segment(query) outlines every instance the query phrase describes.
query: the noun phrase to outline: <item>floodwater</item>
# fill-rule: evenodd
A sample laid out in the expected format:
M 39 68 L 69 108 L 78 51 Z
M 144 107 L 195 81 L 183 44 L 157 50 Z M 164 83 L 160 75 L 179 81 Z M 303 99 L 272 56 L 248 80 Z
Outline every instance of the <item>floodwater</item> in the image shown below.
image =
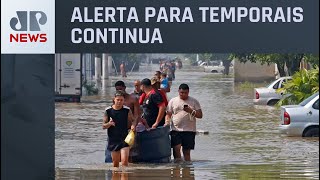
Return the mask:
M 197 121 L 197 129 L 209 131 L 209 135 L 196 135 L 196 148 L 191 154 L 192 162 L 177 164 L 173 163 L 165 164 L 132 164 L 126 169 L 115 169 L 109 164 L 104 164 L 104 152 L 106 144 L 106 131 L 101 129 L 101 124 L 104 108 L 111 103 L 111 96 L 115 88 L 110 87 L 119 77 L 103 82 L 100 96 L 84 96 L 81 103 L 56 103 L 56 138 L 55 142 L 56 150 L 56 180 L 68 180 L 75 179 L 79 180 L 136 179 L 240 179 L 319 179 L 319 138 L 311 138 L 289 137 L 279 134 L 277 127 L 279 123 L 279 110 L 273 107 L 254 106 L 252 102 L 253 94 L 252 88 L 244 88 L 240 85 L 234 83 L 232 78 L 226 78 L 216 74 L 205 73 L 200 70 L 187 68 L 176 71 L 176 79 L 168 96 L 170 98 L 177 96 L 177 88 L 180 83 L 187 83 L 190 87 L 190 95 L 198 99 L 202 107 L 204 118 Z M 151 77 L 157 66 L 145 67 L 141 67 L 141 72 L 130 74 L 125 80 L 128 92 L 133 91 L 133 80 Z

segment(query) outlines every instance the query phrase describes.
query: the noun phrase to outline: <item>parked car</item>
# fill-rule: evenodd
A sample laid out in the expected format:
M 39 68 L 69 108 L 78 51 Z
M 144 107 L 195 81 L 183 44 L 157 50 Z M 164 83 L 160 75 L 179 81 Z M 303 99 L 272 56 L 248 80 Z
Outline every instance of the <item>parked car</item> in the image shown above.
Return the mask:
M 204 66 L 204 70 L 205 72 L 218 73 L 223 73 L 225 68 L 226 67 L 222 66 L 218 65 L 220 66 Z
M 202 63 L 199 64 L 199 66 L 208 66 L 208 63 L 206 62 L 198 61 Z
M 319 137 L 319 91 L 303 101 L 298 105 L 293 105 L 281 106 L 281 121 L 279 127 L 281 133 L 291 136 L 314 137 Z
M 197 61 L 197 65 L 200 66 L 201 62 L 202 64 L 203 62 L 204 61 L 201 60 Z
M 254 88 L 254 97 L 253 101 L 255 105 L 270 105 L 270 106 L 274 105 L 283 97 L 282 93 L 277 93 L 276 90 L 282 87 L 283 87 L 284 83 L 292 79 L 289 75 L 288 77 L 282 77 L 274 81 L 266 87 Z

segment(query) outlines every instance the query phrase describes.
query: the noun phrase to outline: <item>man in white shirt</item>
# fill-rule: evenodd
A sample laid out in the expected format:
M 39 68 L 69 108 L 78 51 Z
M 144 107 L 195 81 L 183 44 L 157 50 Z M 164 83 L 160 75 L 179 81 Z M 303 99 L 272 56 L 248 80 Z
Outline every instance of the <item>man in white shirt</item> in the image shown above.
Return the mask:
M 181 84 L 179 87 L 179 96 L 172 98 L 169 102 L 167 109 L 166 121 L 166 125 L 169 125 L 171 121 L 171 145 L 173 149 L 173 154 L 175 161 L 181 160 L 181 146 L 183 151 L 184 161 L 191 161 L 190 151 L 194 149 L 195 144 L 196 126 L 196 118 L 202 119 L 202 112 L 200 104 L 197 100 L 189 95 L 189 86 L 186 84 Z

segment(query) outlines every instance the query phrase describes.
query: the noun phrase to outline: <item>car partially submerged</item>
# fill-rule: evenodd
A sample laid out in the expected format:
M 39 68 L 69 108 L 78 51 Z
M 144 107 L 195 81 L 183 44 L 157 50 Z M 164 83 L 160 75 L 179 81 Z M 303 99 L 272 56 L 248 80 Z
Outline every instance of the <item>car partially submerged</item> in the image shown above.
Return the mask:
M 254 88 L 254 96 L 253 103 L 256 105 L 268 105 L 272 106 L 276 104 L 283 96 L 282 93 L 277 93 L 276 90 L 283 87 L 284 83 L 285 83 L 293 78 L 289 76 L 285 77 L 282 77 L 274 81 L 267 86 L 266 87 Z
M 280 132 L 289 136 L 315 137 L 319 137 L 319 91 L 303 101 L 298 105 L 293 105 L 281 106 L 280 124 L 279 126 Z
M 225 67 L 220 65 L 216 66 L 204 66 L 204 70 L 205 72 L 218 73 L 223 73 L 225 69 Z

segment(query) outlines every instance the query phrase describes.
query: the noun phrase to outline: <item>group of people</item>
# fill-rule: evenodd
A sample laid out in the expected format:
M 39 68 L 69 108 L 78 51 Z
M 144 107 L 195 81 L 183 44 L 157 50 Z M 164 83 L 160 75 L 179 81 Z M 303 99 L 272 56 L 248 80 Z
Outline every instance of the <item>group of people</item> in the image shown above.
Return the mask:
M 175 79 L 176 64 L 174 60 L 168 61 L 160 60 L 159 65 L 160 63 L 160 71 L 166 74 L 167 74 L 167 76 L 169 81 L 174 81 Z
M 120 161 L 123 166 L 128 166 L 130 147 L 124 140 L 128 134 L 128 130 L 132 130 L 138 132 L 156 128 L 162 126 L 170 126 L 171 130 L 171 145 L 173 149 L 173 154 L 175 161 L 182 161 L 181 150 L 182 147 L 183 156 L 185 161 L 191 161 L 190 150 L 193 150 L 195 145 L 196 125 L 196 118 L 202 118 L 202 113 L 200 103 L 194 98 L 189 95 L 189 86 L 186 84 L 181 84 L 178 91 L 179 95 L 169 100 L 166 93 L 170 91 L 170 85 L 165 73 L 157 71 L 151 79 L 146 78 L 140 81 L 136 80 L 134 83 L 134 91 L 130 94 L 126 92 L 126 84 L 122 81 L 116 81 L 115 86 L 116 92 L 113 99 L 113 104 L 105 109 L 103 121 L 103 129 L 108 129 L 108 142 L 106 152 L 106 163 L 108 159 L 112 161 L 114 167 L 119 167 Z

